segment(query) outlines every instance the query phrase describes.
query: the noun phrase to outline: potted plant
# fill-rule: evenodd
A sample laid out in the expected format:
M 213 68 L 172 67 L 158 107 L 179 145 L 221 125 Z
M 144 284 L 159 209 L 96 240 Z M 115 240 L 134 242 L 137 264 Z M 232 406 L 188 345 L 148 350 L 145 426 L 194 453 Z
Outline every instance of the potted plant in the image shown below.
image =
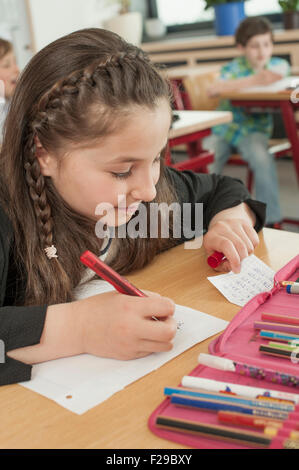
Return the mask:
M 112 5 L 116 5 L 118 9 L 118 13 L 110 18 L 104 22 L 104 27 L 107 29 L 116 33 L 122 37 L 127 41 L 136 45 L 140 45 L 142 37 L 143 21 L 141 13 L 136 11 L 130 11 L 131 4 L 131 0 L 108 0 L 108 4 Z
M 235 31 L 240 23 L 245 17 L 244 0 L 205 0 L 206 5 L 205 8 L 206 9 L 213 7 L 215 12 L 215 29 L 217 35 L 234 35 Z
M 283 13 L 283 18 L 284 28 L 287 29 L 299 29 L 299 0 L 279 0 L 279 4 L 282 9 Z

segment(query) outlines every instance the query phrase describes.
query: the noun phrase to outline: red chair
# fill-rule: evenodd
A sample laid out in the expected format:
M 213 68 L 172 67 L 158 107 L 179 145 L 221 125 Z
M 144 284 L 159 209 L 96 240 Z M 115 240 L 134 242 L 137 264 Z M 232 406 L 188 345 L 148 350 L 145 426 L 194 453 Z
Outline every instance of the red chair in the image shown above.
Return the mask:
M 181 136 L 169 139 L 165 161 L 167 165 L 182 171 L 185 170 L 192 170 L 196 172 L 208 173 L 208 165 L 214 161 L 214 153 L 203 149 L 201 145 L 201 139 L 209 135 L 211 130 L 206 130 L 204 131 L 194 132 Z M 183 88 L 180 80 L 175 80 L 171 81 L 174 100 L 174 105 L 177 110 L 192 110 L 188 95 Z M 185 146 L 188 158 L 182 161 L 175 163 L 170 149 L 181 145 Z
M 205 136 L 203 131 L 199 131 L 201 132 L 189 134 L 175 138 L 169 139 L 168 146 L 165 159 L 166 165 L 177 169 L 182 171 L 185 170 L 192 170 L 196 172 L 208 173 L 208 165 L 214 161 L 214 155 L 212 152 L 204 150 L 201 147 L 200 139 L 208 135 L 210 131 L 206 131 Z M 183 144 L 183 145 L 187 144 L 187 150 L 188 158 L 182 161 L 175 163 L 173 161 L 171 152 L 171 148 L 176 147 Z

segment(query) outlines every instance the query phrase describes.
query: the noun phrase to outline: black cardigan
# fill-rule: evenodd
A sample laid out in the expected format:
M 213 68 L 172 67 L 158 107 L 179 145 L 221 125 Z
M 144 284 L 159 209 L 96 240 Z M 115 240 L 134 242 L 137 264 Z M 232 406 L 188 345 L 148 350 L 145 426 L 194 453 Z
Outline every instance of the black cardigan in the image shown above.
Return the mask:
M 0 284 L 0 338 L 4 343 L 6 352 L 18 348 L 38 344 L 43 330 L 47 308 L 47 305 L 30 307 L 14 306 L 14 297 L 20 288 L 24 289 L 26 278 L 23 273 L 17 273 L 13 258 L 14 236 L 11 224 L 4 211 L 0 207 L 0 273 L 1 277 Z M 204 210 L 204 230 L 206 230 L 210 221 L 214 215 L 223 210 L 237 205 L 245 201 L 256 215 L 256 224 L 255 228 L 258 232 L 263 226 L 265 218 L 265 204 L 252 200 L 247 190 L 242 183 L 238 180 L 222 176 L 202 174 L 196 174 L 190 171 L 180 172 L 167 168 L 166 172 L 170 182 L 174 187 L 178 196 L 180 203 L 188 202 L 194 204 L 202 201 Z M 5 355 L 5 362 L 0 363 L 0 385 L 30 380 L 32 366 L 13 359 Z M 180 242 L 186 241 L 182 238 Z

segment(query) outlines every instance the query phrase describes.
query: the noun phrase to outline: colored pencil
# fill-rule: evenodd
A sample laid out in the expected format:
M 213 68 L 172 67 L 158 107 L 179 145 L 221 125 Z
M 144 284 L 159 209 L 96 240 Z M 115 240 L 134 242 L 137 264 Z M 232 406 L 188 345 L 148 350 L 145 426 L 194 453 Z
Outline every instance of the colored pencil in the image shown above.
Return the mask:
M 292 350 L 281 349 L 279 348 L 262 345 L 259 347 L 259 351 L 265 354 L 267 354 L 273 356 L 290 359 L 294 358 L 294 353 L 296 350 L 295 348 L 292 352 Z
M 198 435 L 214 439 L 226 440 L 232 442 L 238 442 L 247 445 L 265 447 L 271 447 L 272 439 L 260 433 L 241 430 L 219 425 L 208 424 L 203 422 L 178 419 L 178 418 L 167 417 L 158 415 L 156 419 L 156 425 L 161 428 L 169 430 Z M 276 441 L 284 448 L 292 448 L 296 449 L 299 448 L 299 442 L 283 438 Z
M 230 402 L 234 404 L 246 405 L 254 407 L 257 407 L 273 409 L 284 411 L 293 411 L 295 408 L 294 404 L 286 403 L 280 403 L 275 401 L 267 400 L 267 401 L 259 398 L 257 399 L 249 399 L 246 397 L 230 395 L 231 394 L 215 393 L 209 392 L 202 390 L 197 390 L 195 391 L 191 389 L 176 387 L 164 387 L 164 394 L 167 396 L 178 395 L 190 397 L 209 399 L 227 402 Z
M 259 332 L 260 337 L 267 339 L 270 339 L 282 341 L 298 341 L 299 344 L 299 335 L 295 335 L 289 334 L 282 332 L 274 331 L 268 330 L 270 331 L 260 330 L 260 334 Z
M 265 419 L 257 418 L 250 416 L 240 414 L 236 413 L 224 412 L 218 412 L 217 416 L 219 421 L 224 423 L 231 424 L 239 426 L 247 426 L 262 430 L 264 434 L 270 437 L 274 437 L 278 435 L 284 435 L 290 439 L 298 441 L 299 437 L 299 432 L 294 428 L 289 427 L 285 429 L 283 421 L 276 421 Z M 238 417 L 231 415 L 239 415 Z
M 299 318 L 297 317 L 289 316 L 285 315 L 268 313 L 265 312 L 261 314 L 261 319 L 265 321 L 275 322 L 288 324 L 293 325 L 299 325 Z
M 227 423 L 237 425 L 252 427 L 260 429 L 263 429 L 268 426 L 279 428 L 283 426 L 284 422 L 281 420 L 276 420 L 267 418 L 259 417 L 241 413 L 221 410 L 217 414 L 218 420 L 223 423 Z
M 269 341 L 271 342 L 268 342 L 267 346 L 281 349 L 291 351 L 291 352 L 297 349 L 299 353 L 299 348 L 297 345 L 285 343 L 273 342 Z
M 283 324 L 281 323 L 279 324 L 271 322 L 255 321 L 254 324 L 254 328 L 257 329 L 275 331 L 283 332 L 288 333 L 299 334 L 299 326 L 295 325 Z
M 289 412 L 265 408 L 254 407 L 252 406 L 235 404 L 217 400 L 200 398 L 172 394 L 170 398 L 171 403 L 177 406 L 181 406 L 196 409 L 207 410 L 205 411 L 216 412 L 222 410 L 238 412 L 251 415 L 267 417 L 277 419 L 287 419 L 289 416 Z

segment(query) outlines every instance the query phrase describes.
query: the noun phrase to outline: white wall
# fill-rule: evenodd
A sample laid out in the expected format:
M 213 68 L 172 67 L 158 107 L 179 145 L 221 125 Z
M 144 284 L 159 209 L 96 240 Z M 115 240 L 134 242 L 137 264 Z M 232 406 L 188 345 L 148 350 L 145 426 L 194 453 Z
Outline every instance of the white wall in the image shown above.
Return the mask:
M 35 50 L 36 52 L 51 42 L 58 38 L 76 30 L 88 27 L 103 27 L 103 21 L 112 16 L 117 12 L 118 6 L 109 0 L 28 0 L 31 16 Z
M 27 10 L 25 0 L 0 0 L 0 37 L 8 40 L 13 43 L 16 56 L 19 67 L 22 69 L 32 57 L 31 38 L 28 16 L 27 15 Z

